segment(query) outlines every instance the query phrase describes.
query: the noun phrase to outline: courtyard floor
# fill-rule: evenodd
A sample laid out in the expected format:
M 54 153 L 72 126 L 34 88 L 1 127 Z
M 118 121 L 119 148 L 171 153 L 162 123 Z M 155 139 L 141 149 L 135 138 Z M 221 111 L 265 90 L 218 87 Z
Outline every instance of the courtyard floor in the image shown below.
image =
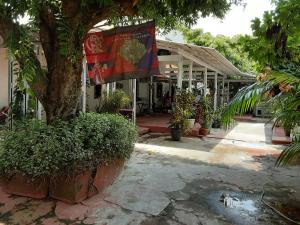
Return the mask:
M 196 138 L 183 138 L 181 142 L 173 142 L 167 134 L 147 134 L 140 137 L 132 157 L 127 163 L 124 170 L 116 182 L 102 194 L 93 197 L 77 205 L 71 205 L 51 200 L 34 200 L 22 197 L 10 196 L 0 190 L 0 225 L 13 224 L 57 225 L 64 224 L 140 225 L 189 225 L 262 224 L 293 224 L 279 216 L 261 202 L 261 196 L 263 192 L 265 201 L 296 220 L 300 220 L 300 166 L 281 168 L 274 168 L 276 157 L 280 152 L 283 146 L 270 145 L 271 126 L 262 122 L 255 123 L 245 122 L 239 122 L 231 131 L 227 132 L 213 130 L 209 138 L 204 139 Z

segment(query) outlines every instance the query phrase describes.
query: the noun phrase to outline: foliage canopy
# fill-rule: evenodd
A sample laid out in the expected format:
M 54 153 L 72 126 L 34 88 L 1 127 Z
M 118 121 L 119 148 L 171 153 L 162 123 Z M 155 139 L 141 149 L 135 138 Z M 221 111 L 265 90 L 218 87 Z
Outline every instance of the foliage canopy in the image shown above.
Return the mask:
M 0 34 L 4 39 L 12 54 L 20 65 L 20 75 L 29 82 L 30 87 L 45 109 L 48 123 L 51 123 L 58 119 L 68 119 L 76 114 L 76 107 L 79 101 L 80 93 L 83 51 L 82 46 L 84 37 L 95 24 L 105 21 L 109 24 L 122 25 L 139 23 L 144 21 L 155 20 L 157 25 L 164 30 L 169 30 L 179 23 L 190 25 L 196 22 L 199 17 L 211 15 L 223 17 L 232 4 L 237 4 L 242 0 L 154 0 L 150 1 L 146 0 L 47 0 L 43 1 L 37 0 L 0 0 Z M 35 53 L 37 44 L 39 42 L 46 61 L 46 67 L 43 69 Z M 23 16 L 29 16 L 30 22 L 25 25 L 20 25 L 17 19 Z

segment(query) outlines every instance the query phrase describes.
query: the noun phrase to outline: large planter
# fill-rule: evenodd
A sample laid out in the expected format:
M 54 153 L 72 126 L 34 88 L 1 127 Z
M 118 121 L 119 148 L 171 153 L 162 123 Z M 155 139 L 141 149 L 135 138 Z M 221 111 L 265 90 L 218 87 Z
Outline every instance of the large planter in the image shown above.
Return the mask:
M 207 128 L 200 128 L 199 131 L 199 135 L 202 136 L 207 136 L 209 132 L 209 129 Z
M 48 196 L 49 184 L 49 179 L 47 178 L 40 178 L 34 179 L 34 180 L 27 176 L 18 173 L 13 176 L 4 180 L 4 189 L 7 193 L 12 194 L 28 197 L 39 199 L 40 199 L 44 198 Z
M 114 182 L 121 172 L 124 166 L 125 159 L 118 159 L 107 163 L 99 165 L 94 173 L 88 170 L 79 175 L 69 176 L 59 175 L 54 178 L 50 180 L 49 196 L 56 199 L 72 204 L 81 202 L 87 198 L 102 192 L 106 188 Z
M 59 174 L 51 178 L 50 181 L 46 178 L 41 178 L 32 180 L 31 178 L 21 174 L 17 174 L 9 178 L 1 177 L 0 182 L 1 185 L 7 193 L 39 199 L 46 198 L 48 195 L 52 198 L 73 204 L 81 202 L 87 198 L 102 192 L 104 189 L 113 184 L 123 169 L 125 160 L 123 159 L 118 159 L 107 163 L 99 165 L 95 171 L 93 172 L 89 170 L 85 171 L 80 174 L 68 175 Z
M 93 186 L 96 188 L 97 192 L 101 192 L 106 188 L 111 185 L 112 185 L 119 175 L 123 169 L 125 160 L 123 159 L 118 159 L 102 165 L 99 165 L 97 168 L 96 174 L 93 181 Z
M 182 129 L 178 128 L 171 128 L 171 134 L 172 140 L 176 141 L 180 141 L 181 139 L 182 133 Z
M 91 178 L 92 172 L 88 170 L 78 175 L 58 175 L 51 179 L 50 183 L 49 194 L 50 197 L 69 203 L 76 203 L 80 202 L 84 200 L 88 197 L 89 186 L 89 182 Z
M 188 119 L 189 128 L 192 129 L 193 128 L 195 123 L 195 119 Z

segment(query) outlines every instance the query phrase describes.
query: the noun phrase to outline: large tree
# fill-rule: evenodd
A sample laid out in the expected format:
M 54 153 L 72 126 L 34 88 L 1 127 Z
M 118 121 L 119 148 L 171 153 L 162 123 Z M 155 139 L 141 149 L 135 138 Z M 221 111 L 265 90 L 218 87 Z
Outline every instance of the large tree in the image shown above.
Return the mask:
M 142 21 L 155 19 L 158 26 L 167 29 L 172 29 L 176 23 L 194 24 L 200 16 L 206 16 L 212 14 L 218 17 L 223 17 L 224 13 L 229 9 L 231 4 L 240 2 L 237 0 L 150 0 L 44 0 L 0 0 L 0 33 L 11 53 L 19 63 L 21 69 L 19 75 L 27 80 L 35 95 L 42 104 L 45 110 L 48 124 L 58 119 L 67 119 L 74 116 L 81 92 L 81 81 L 83 50 L 82 44 L 85 36 L 94 25 L 102 21 L 117 23 L 138 20 Z M 43 69 L 35 54 L 35 47 L 37 43 L 41 44 L 47 64 L 47 68 Z M 30 18 L 28 24 L 22 25 L 18 24 L 19 18 L 26 15 Z

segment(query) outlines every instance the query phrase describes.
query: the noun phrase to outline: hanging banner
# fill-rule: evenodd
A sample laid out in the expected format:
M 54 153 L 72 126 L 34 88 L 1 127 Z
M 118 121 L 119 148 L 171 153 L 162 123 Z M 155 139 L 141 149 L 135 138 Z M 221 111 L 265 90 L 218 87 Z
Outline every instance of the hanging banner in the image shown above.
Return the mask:
M 158 65 L 157 50 L 155 38 L 155 26 L 154 22 L 149 22 L 147 23 L 133 26 L 119 27 L 109 30 L 88 34 L 84 42 L 85 51 L 88 67 L 88 73 L 90 78 L 93 79 L 96 84 L 100 84 L 135 78 L 143 78 L 151 76 L 155 74 L 159 74 L 158 69 Z

